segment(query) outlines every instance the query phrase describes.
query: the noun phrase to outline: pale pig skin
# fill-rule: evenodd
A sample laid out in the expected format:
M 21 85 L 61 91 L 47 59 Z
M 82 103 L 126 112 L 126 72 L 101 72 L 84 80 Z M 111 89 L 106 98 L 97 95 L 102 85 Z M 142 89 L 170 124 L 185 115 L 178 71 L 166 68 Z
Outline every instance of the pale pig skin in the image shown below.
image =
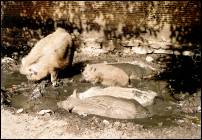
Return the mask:
M 87 81 L 94 83 L 92 84 L 99 83 L 100 83 L 107 86 L 125 86 L 129 84 L 129 76 L 121 69 L 117 67 L 110 65 L 108 65 L 103 63 L 99 63 L 97 64 L 88 64 L 85 68 L 82 74 L 84 79 Z
M 36 44 L 32 49 L 30 53 L 22 59 L 22 65 L 21 63 L 20 73 L 26 75 L 29 80 L 37 81 L 42 79 L 48 75 L 50 74 L 51 76 L 51 81 L 54 85 L 55 83 L 57 78 L 57 74 L 58 70 L 65 68 L 67 66 L 72 64 L 73 54 L 74 54 L 71 35 L 63 29 L 59 27 L 56 31 L 42 39 L 38 42 Z
M 78 94 L 78 97 L 81 99 L 85 99 L 90 97 L 99 96 L 111 96 L 119 98 L 129 99 L 133 99 L 137 101 L 143 106 L 147 106 L 152 104 L 154 99 L 158 94 L 156 92 L 152 91 L 146 91 L 140 90 L 136 88 L 129 88 L 113 86 L 111 87 L 102 88 L 100 87 L 92 87 L 86 91 Z
M 78 96 L 73 94 L 64 101 L 61 101 L 57 103 L 58 107 L 63 108 L 68 111 L 70 111 L 76 113 L 80 115 L 86 115 L 84 116 L 91 114 L 106 117 L 118 119 L 127 119 L 142 118 L 149 117 L 150 114 L 149 113 L 147 109 L 146 109 L 137 102 L 138 101 L 126 99 L 109 96 L 102 96 L 90 97 L 82 100 L 77 97 Z

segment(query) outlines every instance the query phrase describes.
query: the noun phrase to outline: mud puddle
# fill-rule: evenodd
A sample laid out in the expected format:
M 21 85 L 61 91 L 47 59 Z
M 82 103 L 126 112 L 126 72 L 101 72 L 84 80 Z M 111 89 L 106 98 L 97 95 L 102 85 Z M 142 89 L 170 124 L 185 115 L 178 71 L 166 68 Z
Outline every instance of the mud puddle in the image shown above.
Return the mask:
M 17 93 L 11 96 L 11 101 L 10 106 L 18 109 L 23 108 L 24 112 L 31 113 L 35 112 L 39 112 L 40 110 L 44 110 L 49 109 L 58 114 L 61 114 L 64 118 L 64 116 L 75 115 L 79 115 L 72 113 L 70 113 L 62 109 L 59 109 L 56 104 L 59 101 L 65 100 L 68 96 L 72 94 L 74 89 L 77 89 L 78 92 L 83 92 L 93 86 L 102 86 L 98 84 L 94 85 L 89 83 L 81 82 L 81 73 L 75 75 L 69 78 L 61 78 L 59 87 L 51 87 L 50 82 L 46 80 L 39 83 L 31 83 L 27 80 L 25 76 L 22 75 L 18 72 L 8 73 L 2 72 L 1 85 L 3 87 L 6 89 L 12 89 L 11 92 Z M 124 121 L 130 121 L 139 124 L 143 125 L 146 127 L 161 127 L 165 126 L 176 125 L 175 119 L 179 119 L 183 117 L 178 111 L 176 105 L 174 101 L 170 96 L 168 88 L 166 81 L 144 80 L 138 79 L 136 80 L 132 79 L 131 82 L 131 86 L 143 90 L 151 90 L 157 92 L 159 96 L 154 100 L 154 104 L 147 107 L 153 116 L 149 118 L 142 119 L 126 120 Z M 129 74 L 136 70 L 136 75 L 141 77 L 150 75 L 152 72 L 150 71 L 135 65 L 125 64 L 126 63 L 114 64 L 123 69 Z M 34 92 L 38 87 L 40 96 L 33 98 Z M 90 117 L 94 115 L 90 115 L 86 117 Z

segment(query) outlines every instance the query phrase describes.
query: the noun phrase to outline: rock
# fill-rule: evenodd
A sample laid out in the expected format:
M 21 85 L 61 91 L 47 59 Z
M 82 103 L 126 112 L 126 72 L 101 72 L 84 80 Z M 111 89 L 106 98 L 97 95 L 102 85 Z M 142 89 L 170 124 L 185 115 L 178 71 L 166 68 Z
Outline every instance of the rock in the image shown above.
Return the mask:
M 121 43 L 122 46 L 127 47 L 137 47 L 143 45 L 141 46 L 145 45 L 143 41 L 144 40 L 138 39 L 129 39 L 123 38 L 122 42 Z
M 19 109 L 15 112 L 18 114 L 23 112 L 25 110 L 22 108 Z
M 160 41 L 156 41 L 152 40 L 152 42 L 150 39 L 149 44 L 149 45 L 151 48 L 158 49 L 162 48 L 163 49 L 169 49 L 171 45 L 169 42 Z
M 5 57 L 1 59 L 1 69 L 4 70 L 9 71 L 13 71 L 18 70 L 17 61 L 9 57 Z
M 180 52 L 175 50 L 174 53 L 176 55 L 180 55 L 181 53 Z
M 148 117 L 149 113 L 146 108 L 145 108 L 140 104 L 137 101 L 133 100 L 126 99 L 109 96 L 100 96 L 90 97 L 82 100 L 77 97 L 79 96 L 75 93 L 77 92 L 75 90 L 74 93 L 69 97 L 65 100 L 57 103 L 58 107 L 63 108 L 68 111 L 74 112 L 80 115 L 86 114 L 92 114 L 101 116 L 106 117 L 118 119 L 126 119 L 143 118 Z
M 14 52 L 12 55 L 12 58 L 15 60 L 17 60 L 19 56 L 18 52 Z
M 132 41 L 134 40 L 129 40 L 126 44 L 125 42 L 125 47 L 132 47 L 137 46 L 136 42 Z
M 72 79 L 68 81 L 70 82 L 68 83 L 73 83 L 74 81 L 74 79 Z
M 126 55 L 131 55 L 133 52 L 132 53 L 130 48 L 124 48 L 123 50 L 123 54 Z
M 163 124 L 163 122 L 159 122 L 158 125 L 158 126 L 162 126 Z
M 147 62 L 152 62 L 154 60 L 151 56 L 147 56 L 146 59 Z
M 81 52 L 90 56 L 99 56 L 100 54 L 104 54 L 108 52 L 109 51 L 102 49 L 100 49 L 96 48 L 98 49 L 89 47 L 83 47 L 82 49 L 81 47 Z
M 172 108 L 173 107 L 170 106 L 166 107 L 166 110 L 171 110 Z
M 141 67 L 146 69 L 150 69 L 154 71 L 157 70 L 157 69 L 148 64 L 144 63 L 146 62 L 140 61 L 134 61 L 130 62 L 130 64 L 137 65 Z
M 1 105 L 3 105 L 5 103 L 6 99 L 5 94 L 4 96 L 4 92 L 3 94 L 1 90 Z
M 3 89 L 1 89 L 1 105 L 5 105 L 3 104 L 9 105 L 11 101 L 8 99 L 9 97 L 8 93 L 6 93 L 8 92 Z
M 34 98 L 32 99 L 37 98 L 38 98 L 42 96 L 43 96 L 43 94 L 45 91 L 45 87 L 49 86 L 48 85 L 48 80 L 43 80 L 45 81 L 41 81 L 41 83 L 34 86 L 35 87 L 33 91 L 32 90 L 31 98 Z
M 153 54 L 154 53 L 159 54 L 173 54 L 173 51 L 172 50 L 158 49 L 159 50 L 154 50 Z
M 102 48 L 101 44 L 103 43 L 105 36 L 104 38 L 104 33 L 100 32 L 97 32 L 92 30 L 92 31 L 87 32 L 83 32 L 81 36 L 81 40 L 83 41 L 83 46 L 82 44 L 80 51 L 81 49 L 81 52 L 89 55 L 90 56 L 99 56 L 101 54 L 106 53 L 109 51 L 102 49 Z
M 109 125 L 110 124 L 109 121 L 105 120 L 103 120 L 103 122 L 105 125 Z
M 120 122 L 116 121 L 115 123 L 114 121 L 114 125 L 117 129 L 121 124 Z
M 22 82 L 21 85 L 22 87 L 26 87 L 28 85 L 24 82 Z
M 173 94 L 174 99 L 182 101 L 183 100 L 190 95 L 189 94 L 188 92 L 184 93 L 180 92 L 179 94 Z
M 84 92 L 78 94 L 78 98 L 83 100 L 90 97 L 99 96 L 111 96 L 119 98 L 130 99 L 136 100 L 137 101 L 143 106 L 147 106 L 153 104 L 153 101 L 154 99 L 157 95 L 157 93 L 153 91 L 145 91 L 134 88 L 130 88 L 116 87 L 109 87 L 105 88 L 95 87 L 91 87 L 91 88 Z
M 142 46 L 138 47 L 132 47 L 132 51 L 138 54 L 143 54 L 152 53 L 153 50 L 148 48 L 147 46 L 147 48 Z
M 186 122 L 183 120 L 177 120 L 177 124 L 178 122 L 180 124 Z
M 201 97 L 199 96 L 190 96 L 186 95 L 189 96 L 182 101 L 180 101 L 180 105 L 182 112 L 187 113 L 196 113 L 200 112 L 201 101 Z
M 201 112 L 201 106 L 198 106 L 197 109 L 198 112 Z
M 151 44 L 149 44 L 149 46 L 155 49 L 158 49 L 162 47 L 161 44 L 153 43 Z
M 32 99 L 36 99 L 42 96 L 42 93 L 40 87 L 36 87 L 33 91 L 30 98 Z
M 113 51 L 116 47 L 114 44 L 113 40 L 109 40 L 108 42 L 104 43 L 104 49 L 108 51 Z
M 181 53 L 185 56 L 192 56 L 193 54 L 193 52 L 189 51 L 184 51 Z
M 53 114 L 54 112 L 52 110 L 48 109 L 46 110 L 42 110 L 38 112 L 37 113 L 37 114 L 42 115 L 44 115 L 48 113 Z

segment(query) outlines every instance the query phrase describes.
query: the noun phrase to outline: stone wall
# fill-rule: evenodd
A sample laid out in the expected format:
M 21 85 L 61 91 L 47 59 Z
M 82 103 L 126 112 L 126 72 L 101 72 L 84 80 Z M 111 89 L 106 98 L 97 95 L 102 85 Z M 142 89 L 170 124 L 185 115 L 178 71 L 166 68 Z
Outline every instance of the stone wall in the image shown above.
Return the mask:
M 144 54 L 157 53 L 162 53 L 180 55 L 180 54 L 189 55 L 194 54 L 190 50 L 196 49 L 200 48 L 201 26 L 201 1 L 103 1 L 99 2 L 91 1 L 23 1 L 1 1 L 1 9 L 2 39 L 1 44 L 3 48 L 14 47 L 20 49 L 27 46 L 29 48 L 33 46 L 37 40 L 54 31 L 56 27 L 60 26 L 66 28 L 70 33 L 77 31 L 81 33 L 81 38 L 82 42 L 80 45 L 81 50 L 87 52 L 91 48 L 90 50 L 97 50 L 101 53 L 112 51 L 117 48 L 124 48 L 124 52 L 129 54 L 134 53 Z

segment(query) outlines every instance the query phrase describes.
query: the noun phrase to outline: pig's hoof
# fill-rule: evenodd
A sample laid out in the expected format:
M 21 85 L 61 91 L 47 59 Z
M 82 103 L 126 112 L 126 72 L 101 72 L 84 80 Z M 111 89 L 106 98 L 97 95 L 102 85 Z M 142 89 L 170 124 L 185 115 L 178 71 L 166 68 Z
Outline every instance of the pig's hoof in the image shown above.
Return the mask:
M 59 85 L 57 81 L 53 81 L 55 82 L 52 82 L 52 86 L 54 87 L 58 87 Z

